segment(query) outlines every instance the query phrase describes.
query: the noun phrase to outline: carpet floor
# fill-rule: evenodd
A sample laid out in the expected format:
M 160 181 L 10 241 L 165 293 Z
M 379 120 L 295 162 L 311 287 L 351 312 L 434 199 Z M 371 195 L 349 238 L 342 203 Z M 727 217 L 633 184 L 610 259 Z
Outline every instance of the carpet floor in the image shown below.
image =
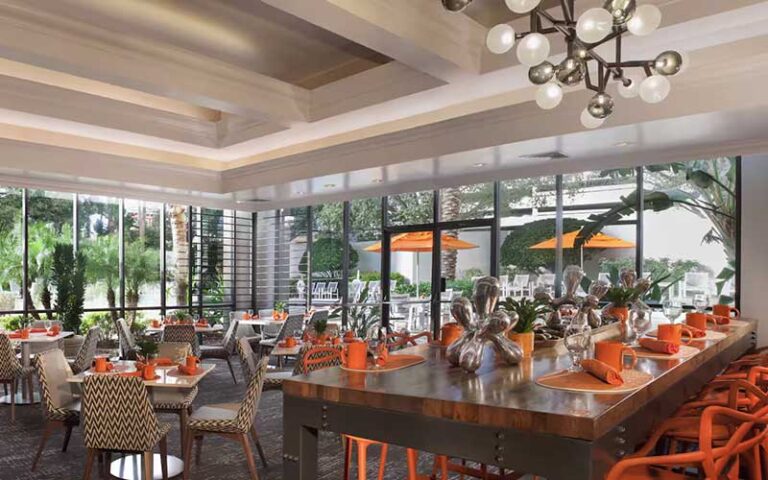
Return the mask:
M 0 404 L 0 424 L 2 428 L 0 435 L 0 479 L 68 480 L 82 478 L 85 460 L 85 451 L 81 430 L 75 429 L 67 453 L 61 453 L 63 434 L 59 433 L 52 436 L 43 453 L 36 472 L 30 472 L 31 461 L 41 436 L 43 422 L 40 405 L 16 407 L 16 424 L 11 423 L 9 406 Z M 282 480 L 282 393 L 277 390 L 263 393 L 257 417 L 257 428 L 269 465 L 266 469 L 257 457 L 257 462 L 260 478 L 267 480 Z M 200 466 L 192 466 L 191 479 L 200 480 L 226 479 L 230 480 L 249 479 L 241 445 L 220 437 L 209 436 L 205 438 Z M 242 377 L 238 377 L 238 385 L 234 385 L 225 362 L 213 360 L 218 366 L 200 383 L 200 391 L 194 406 L 202 406 L 208 404 L 240 401 L 244 392 Z M 319 449 L 319 480 L 341 479 L 343 470 L 342 447 L 337 434 L 322 434 Z M 407 477 L 404 449 L 392 445 L 389 451 L 385 478 L 402 480 Z M 175 425 L 169 436 L 169 454 L 180 456 L 178 417 L 174 415 L 160 415 L 161 420 Z M 368 478 L 376 478 L 378 463 L 378 447 L 370 447 L 368 462 Z M 431 471 L 431 456 L 421 455 L 420 470 L 422 474 Z M 353 467 L 352 478 L 357 478 L 357 472 Z M 240 369 L 236 365 L 236 374 L 240 375 Z

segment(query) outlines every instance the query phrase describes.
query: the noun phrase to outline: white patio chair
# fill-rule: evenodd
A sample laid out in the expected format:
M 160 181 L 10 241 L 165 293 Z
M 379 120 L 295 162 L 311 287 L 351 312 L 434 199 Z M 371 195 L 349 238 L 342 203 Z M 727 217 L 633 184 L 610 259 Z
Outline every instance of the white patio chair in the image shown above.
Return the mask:
M 539 274 L 537 280 L 537 285 L 546 288 L 549 292 L 554 292 L 555 286 L 555 274 L 551 273 L 546 273 L 542 274 Z
M 597 281 L 600 282 L 604 282 L 608 284 L 612 284 L 612 280 L 609 273 L 607 272 L 600 272 L 598 275 Z
M 682 296 L 686 299 L 696 294 L 702 294 L 709 295 L 712 293 L 710 287 L 710 274 L 707 272 L 687 272 L 684 276 L 682 288 Z
M 510 291 L 512 296 L 523 296 L 531 294 L 529 282 L 530 284 L 530 274 L 516 274 L 513 278 L 513 280 L 510 286 Z M 552 280 L 554 284 L 554 275 Z
M 329 282 L 327 288 L 324 293 L 324 298 L 331 299 L 337 299 L 339 291 L 338 290 L 338 282 Z
M 326 291 L 326 282 L 315 282 L 315 287 L 313 291 L 313 298 L 317 299 L 324 298 Z
M 507 275 L 500 275 L 499 277 L 500 287 L 501 285 L 502 296 L 505 298 L 509 296 L 510 296 L 510 289 L 509 276 Z

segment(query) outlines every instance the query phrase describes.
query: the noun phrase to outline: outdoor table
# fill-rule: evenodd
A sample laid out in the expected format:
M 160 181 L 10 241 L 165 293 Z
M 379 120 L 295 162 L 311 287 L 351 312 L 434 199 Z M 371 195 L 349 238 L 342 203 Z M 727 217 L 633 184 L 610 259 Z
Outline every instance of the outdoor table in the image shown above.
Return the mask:
M 602 479 L 611 466 L 646 438 L 654 424 L 667 416 L 725 367 L 756 343 L 756 321 L 750 320 L 722 328 L 729 336 L 717 341 L 693 341 L 700 351 L 687 359 L 663 359 L 639 358 L 637 368 L 653 375 L 655 380 L 631 393 L 617 394 L 576 393 L 544 388 L 534 383 L 537 377 L 570 367 L 568 356 L 555 349 L 541 350 L 517 366 L 495 365 L 494 351 L 487 347 L 482 365 L 476 373 L 470 374 L 450 365 L 445 357 L 445 348 L 422 344 L 402 351 L 425 356 L 425 363 L 389 373 L 348 372 L 336 367 L 284 380 L 284 478 L 307 480 L 317 478 L 318 430 L 332 431 L 470 460 L 555 479 Z
M 195 325 L 195 332 L 198 337 L 198 341 L 201 346 L 204 342 L 204 334 L 219 332 L 223 331 L 223 327 L 218 324 L 216 325 L 210 325 L 206 327 L 202 327 Z M 160 327 L 154 327 L 150 325 L 145 329 L 145 333 L 151 334 L 155 334 L 162 333 L 164 329 L 165 325 L 161 325 Z
M 21 345 L 21 362 L 23 367 L 30 367 L 31 347 L 34 344 L 51 344 L 73 335 L 75 332 L 67 331 L 61 331 L 57 336 L 48 336 L 47 333 L 30 333 L 29 338 L 25 339 L 9 339 L 12 343 Z M 16 395 L 15 403 L 23 405 L 27 404 L 40 403 L 39 393 L 35 392 L 26 392 L 27 388 L 26 382 L 21 382 L 21 390 Z M 11 393 L 0 398 L 0 404 L 11 404 Z
M 145 380 L 144 384 L 149 388 L 163 388 L 190 389 L 195 387 L 209 372 L 215 368 L 215 364 L 199 363 L 200 372 L 196 375 L 179 375 L 176 371 L 177 366 L 156 366 L 156 375 L 160 377 L 155 380 Z M 127 480 L 138 480 L 142 478 L 142 470 L 143 466 L 141 454 L 127 455 L 114 460 L 110 465 L 110 474 L 114 477 Z M 92 375 L 112 375 L 136 370 L 134 361 L 114 361 L 115 371 L 104 373 L 95 373 L 90 369 L 66 379 L 71 383 L 82 383 L 85 377 Z M 168 478 L 183 474 L 183 460 L 173 455 L 167 455 Z M 155 479 L 162 479 L 161 462 L 161 454 L 154 454 L 154 463 L 153 470 Z

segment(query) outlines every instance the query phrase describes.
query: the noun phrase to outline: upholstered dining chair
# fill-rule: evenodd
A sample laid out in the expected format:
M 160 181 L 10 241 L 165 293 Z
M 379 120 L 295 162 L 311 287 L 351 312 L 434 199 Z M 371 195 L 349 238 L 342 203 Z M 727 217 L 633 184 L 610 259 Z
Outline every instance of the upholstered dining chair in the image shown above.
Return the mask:
M 62 452 L 66 452 L 73 428 L 80 424 L 80 400 L 76 395 L 72 384 L 68 383 L 67 378 L 73 374 L 62 350 L 51 350 L 37 355 L 35 364 L 39 379 L 43 412 L 45 424 L 38 448 L 33 460 L 31 470 L 35 471 L 40 457 L 50 435 L 55 431 L 60 429 L 65 431 Z
M 169 424 L 159 422 L 151 404 L 143 379 L 136 377 L 123 377 L 119 375 L 91 375 L 84 378 L 82 404 L 84 438 L 87 451 L 84 479 L 90 480 L 94 459 L 97 454 L 109 452 L 124 452 L 142 455 L 143 478 L 153 478 L 153 451 L 155 446 L 159 444 L 163 478 L 167 480 L 167 435 L 171 428 Z
M 292 335 L 296 331 L 303 331 L 304 318 L 303 314 L 296 314 L 292 315 L 289 315 L 286 320 L 281 323 L 281 327 L 276 337 L 264 340 L 259 343 L 260 354 L 265 355 L 274 348 L 277 344 L 288 336 Z
M 225 360 L 227 363 L 234 383 L 237 384 L 237 380 L 234 371 L 230 358 L 234 353 L 236 341 L 237 341 L 235 333 L 237 330 L 239 324 L 239 320 L 232 320 L 226 332 L 220 345 L 200 345 L 201 359 L 213 358 Z
M 129 327 L 124 319 L 121 318 L 116 320 L 116 329 L 118 336 L 120 347 L 120 354 L 122 359 L 127 360 L 136 360 L 138 351 L 136 341 Z
M 32 382 L 34 367 L 23 367 L 16 356 L 14 349 L 7 335 L 0 333 L 0 381 L 5 387 L 10 386 L 11 406 L 11 423 L 15 422 L 15 411 L 16 395 L 18 390 L 19 382 L 27 382 L 29 396 L 33 395 Z
M 194 356 L 200 356 L 200 347 L 194 325 L 166 325 L 163 330 L 162 338 L 162 342 L 181 342 L 190 343 Z
M 240 338 L 236 344 L 236 349 L 240 362 L 245 383 L 249 384 L 256 372 L 258 363 L 257 357 L 250 343 L 247 338 Z M 272 390 L 278 390 L 282 389 L 283 380 L 293 375 L 293 372 L 287 371 L 279 371 L 275 372 L 268 372 L 265 376 L 263 387 L 263 391 Z M 268 356 L 262 357 L 268 360 Z
M 149 395 L 152 405 L 156 412 L 174 414 L 179 416 L 181 447 L 183 449 L 185 435 L 189 416 L 192 410 L 192 405 L 199 392 L 198 387 L 194 387 L 190 389 L 186 388 L 154 388 L 149 390 Z M 182 364 L 186 361 L 186 357 L 192 354 L 192 346 L 186 342 L 162 342 L 158 344 L 158 357 L 165 357 L 176 363 Z
M 90 328 L 81 347 L 78 351 L 77 356 L 69 362 L 69 364 L 74 374 L 77 374 L 89 368 L 90 368 L 96 354 L 98 341 L 101 336 L 101 329 L 97 326 L 95 326 Z
M 268 365 L 267 359 L 263 358 L 257 364 L 254 374 L 249 383 L 243 402 L 239 404 L 218 404 L 201 407 L 194 412 L 189 421 L 184 453 L 184 480 L 189 479 L 193 441 L 202 442 L 203 435 L 214 434 L 237 441 L 242 445 L 248 466 L 251 479 L 258 480 L 258 474 L 248 437 L 250 432 L 265 468 L 268 464 L 255 429 L 254 422 Z M 199 448 L 196 460 L 198 464 L 200 459 Z

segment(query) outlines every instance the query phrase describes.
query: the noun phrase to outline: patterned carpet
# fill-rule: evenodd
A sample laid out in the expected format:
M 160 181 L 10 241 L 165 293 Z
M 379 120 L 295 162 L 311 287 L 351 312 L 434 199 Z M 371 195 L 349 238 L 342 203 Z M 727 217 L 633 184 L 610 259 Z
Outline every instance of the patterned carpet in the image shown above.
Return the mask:
M 76 428 L 67 453 L 61 453 L 63 434 L 55 434 L 44 451 L 37 472 L 30 472 L 31 459 L 40 439 L 43 423 L 39 405 L 18 407 L 16 423 L 12 425 L 10 421 L 10 406 L 0 405 L 0 423 L 2 430 L 0 437 L 0 479 L 12 479 L 65 480 L 82 478 L 85 454 L 81 432 Z M 260 479 L 275 480 L 282 479 L 282 392 L 272 391 L 262 395 L 257 421 L 257 427 L 270 467 L 264 468 L 257 458 Z M 200 480 L 219 479 L 235 480 L 248 478 L 247 467 L 242 457 L 242 448 L 237 444 L 222 437 L 206 437 L 200 466 L 193 466 L 191 478 Z M 207 404 L 237 401 L 242 398 L 244 388 L 240 377 L 238 385 L 234 385 L 225 362 L 213 360 L 217 365 L 216 369 L 202 381 L 195 405 L 200 406 Z M 342 449 L 337 435 L 323 434 L 320 445 L 320 479 L 336 480 L 342 477 Z M 406 479 L 405 456 L 404 449 L 392 447 L 389 452 L 385 479 Z M 174 427 L 169 438 L 169 454 L 180 456 L 178 428 L 178 417 L 173 415 L 161 415 L 161 420 L 173 423 Z M 378 448 L 372 447 L 369 452 L 369 478 L 376 478 L 375 471 L 378 465 Z M 420 471 L 426 472 L 431 470 L 431 461 L 424 454 Z M 236 373 L 240 376 L 240 368 L 236 365 Z M 356 479 L 356 470 L 351 476 Z

